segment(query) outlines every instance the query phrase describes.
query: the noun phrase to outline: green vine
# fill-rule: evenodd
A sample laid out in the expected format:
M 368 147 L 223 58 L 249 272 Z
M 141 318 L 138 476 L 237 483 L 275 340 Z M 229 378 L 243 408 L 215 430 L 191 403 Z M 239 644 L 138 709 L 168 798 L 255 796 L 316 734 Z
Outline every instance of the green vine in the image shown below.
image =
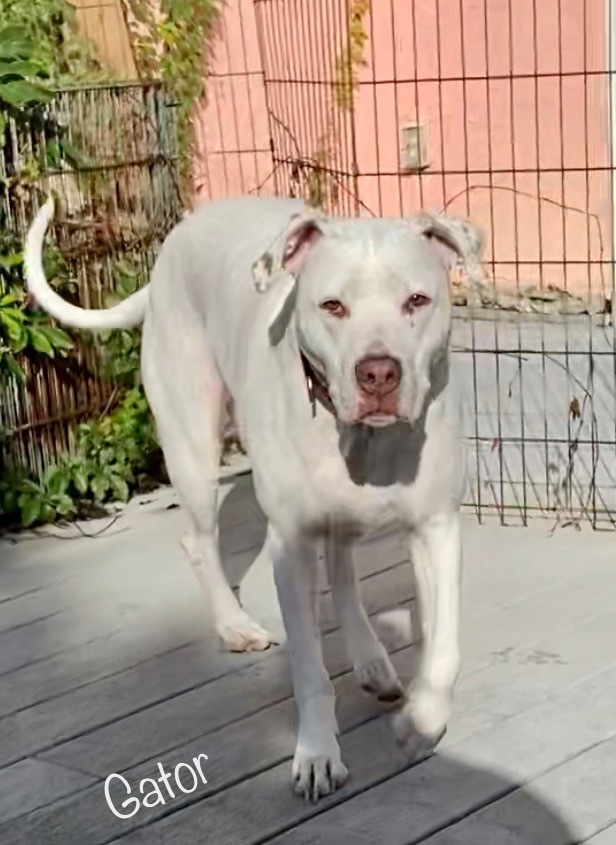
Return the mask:
M 160 0 L 153 2 L 146 0 L 124 0 L 128 12 L 139 71 L 144 78 L 161 78 L 166 90 L 176 105 L 178 142 L 180 158 L 180 172 L 185 204 L 189 206 L 193 195 L 192 172 L 192 156 L 195 141 L 193 117 L 195 105 L 204 95 L 207 45 L 215 22 L 218 17 L 221 0 Z
M 74 83 L 84 81 L 101 81 L 107 76 L 101 64 L 96 58 L 92 48 L 78 33 L 76 25 L 74 8 L 65 0 L 3 0 L 0 4 L 0 30 L 10 27 L 13 30 L 18 30 L 32 43 L 36 45 L 36 62 L 46 69 L 46 73 L 54 84 Z
M 49 318 L 44 314 L 28 307 L 24 286 L 24 277 L 23 254 L 19 251 L 6 250 L 6 235 L 0 256 L 0 388 L 14 378 L 23 383 L 25 379 L 24 365 L 27 360 L 31 361 L 42 355 L 51 358 L 58 356 L 65 356 L 73 347 L 73 340 L 64 330 L 52 324 Z
M 348 32 L 347 42 L 336 60 L 336 73 L 334 83 L 334 92 L 337 105 L 343 111 L 349 112 L 353 110 L 355 90 L 357 86 L 357 70 L 363 63 L 364 48 L 368 38 L 364 28 L 364 18 L 370 10 L 370 0 L 352 0 L 349 11 Z
M 370 9 L 370 0 L 353 0 L 350 4 L 346 43 L 336 59 L 333 86 L 334 99 L 327 118 L 325 131 L 316 150 L 305 163 L 295 168 L 291 175 L 292 182 L 303 181 L 303 192 L 309 205 L 321 208 L 330 208 L 338 202 L 340 195 L 340 185 L 331 171 L 333 155 L 332 151 L 338 146 L 335 127 L 339 121 L 336 110 L 343 112 L 352 112 L 355 104 L 355 91 L 358 83 L 357 71 L 364 61 L 364 50 L 368 37 L 363 22 Z M 294 183 L 291 190 L 295 190 Z
M 53 358 L 57 355 L 65 355 L 72 347 L 72 341 L 66 332 L 52 324 L 47 316 L 28 307 L 24 283 L 24 264 L 21 239 L 13 232 L 6 211 L 6 204 L 0 205 L 0 387 L 12 379 L 25 380 L 24 363 L 41 355 Z M 44 129 L 45 123 L 43 108 L 51 96 L 46 86 L 48 69 L 38 57 L 38 50 L 25 30 L 0 24 L 0 148 L 5 146 L 4 139 L 7 122 L 11 120 L 18 126 L 38 122 Z M 21 166 L 18 172 L 5 173 L 0 180 L 0 197 L 11 199 L 39 177 L 40 163 L 35 157 Z M 56 275 L 59 265 L 56 257 L 47 265 L 53 279 Z M 5 163 L 11 163 L 10 150 L 4 149 Z
M 310 157 L 307 165 L 303 192 L 308 205 L 315 208 L 322 209 L 330 208 L 336 204 L 339 198 L 339 186 L 335 179 L 330 171 L 332 154 L 324 139 L 321 139 L 319 148 Z

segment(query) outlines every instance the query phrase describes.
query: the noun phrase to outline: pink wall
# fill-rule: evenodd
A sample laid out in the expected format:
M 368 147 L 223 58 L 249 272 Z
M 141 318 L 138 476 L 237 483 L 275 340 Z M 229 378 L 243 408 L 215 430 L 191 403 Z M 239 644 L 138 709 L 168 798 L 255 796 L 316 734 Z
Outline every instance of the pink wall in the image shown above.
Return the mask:
M 240 195 L 254 189 L 267 179 L 272 170 L 272 165 L 263 73 L 252 0 L 227 0 L 224 5 L 224 13 L 217 26 L 208 57 L 207 101 L 198 111 L 196 121 L 196 139 L 197 151 L 195 164 L 196 182 L 200 197 L 212 199 Z
M 212 64 L 208 103 L 200 118 L 200 179 L 203 194 L 213 197 L 243 193 L 252 189 L 289 195 L 306 189 L 307 170 L 301 163 L 326 149 L 335 192 L 331 203 L 336 211 L 394 215 L 439 209 L 450 200 L 449 211 L 472 217 L 488 232 L 488 259 L 493 259 L 495 278 L 557 285 L 581 292 L 602 287 L 600 268 L 589 263 L 608 258 L 610 234 L 605 58 L 605 0 L 414 0 L 378 0 L 378 14 L 364 19 L 368 38 L 356 96 L 354 121 L 338 109 L 332 95 L 336 59 L 346 42 L 347 0 L 228 0 Z M 416 119 L 427 125 L 430 167 L 420 175 L 399 172 L 399 125 Z M 277 160 L 273 162 L 269 146 L 270 130 Z M 267 105 L 274 116 L 268 124 Z

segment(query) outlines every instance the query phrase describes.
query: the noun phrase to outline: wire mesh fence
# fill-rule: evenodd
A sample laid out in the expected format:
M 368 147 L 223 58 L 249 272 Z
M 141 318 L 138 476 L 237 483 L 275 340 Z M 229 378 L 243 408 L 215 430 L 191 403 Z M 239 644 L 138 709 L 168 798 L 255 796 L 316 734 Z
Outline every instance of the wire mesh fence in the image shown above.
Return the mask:
M 614 325 L 614 120 L 616 52 L 608 36 L 614 27 L 606 0 L 232 0 L 227 0 L 207 83 L 207 101 L 197 119 L 196 177 L 202 195 L 212 198 L 253 192 L 303 197 L 338 214 L 394 216 L 441 210 L 471 218 L 486 234 L 485 281 L 471 286 L 461 272 L 453 279 L 455 380 L 462 397 L 462 433 L 469 447 L 470 505 L 481 519 L 494 514 L 504 522 L 526 522 L 536 514 L 548 515 L 555 523 L 588 521 L 597 528 L 616 525 L 616 329 Z M 54 232 L 59 246 L 74 268 L 80 303 L 97 306 L 111 283 L 114 259 L 131 248 L 148 264 L 157 246 L 180 212 L 174 182 L 173 120 L 156 85 L 62 93 L 53 107 L 91 159 L 69 170 L 41 172 L 37 185 L 59 189 L 68 209 Z M 95 350 L 84 348 L 79 372 L 33 378 L 30 395 L 3 401 L 1 425 L 12 432 L 11 443 L 33 464 L 40 463 L 41 447 L 63 450 L 71 434 L 65 415 L 77 416 L 108 401 L 108 388 L 98 375 Z M 13 146 L 23 161 L 32 140 L 17 137 Z M 13 223 L 20 232 L 29 216 L 28 198 Z
M 210 101 L 200 120 L 205 149 L 203 191 L 208 197 L 249 192 L 303 196 L 337 214 L 410 215 L 421 209 L 470 217 L 486 233 L 485 283 L 470 287 L 462 274 L 454 280 L 454 357 L 463 403 L 462 433 L 469 446 L 470 504 L 479 516 L 526 523 L 535 514 L 549 515 L 555 522 L 589 520 L 596 528 L 616 524 L 616 331 L 613 324 L 613 73 L 616 57 L 609 43 L 611 3 L 600 0 L 348 0 L 235 0 L 228 4 L 219 33 L 220 50 L 209 81 Z
M 88 86 L 59 91 L 37 118 L 24 125 L 9 121 L 0 157 L 3 244 L 10 240 L 16 250 L 22 250 L 26 232 L 38 207 L 50 192 L 56 199 L 56 213 L 46 244 L 46 261 L 61 266 L 56 278 L 64 298 L 87 307 L 103 307 L 109 294 L 116 291 L 119 273 L 129 273 L 135 284 L 145 281 L 160 243 L 182 213 L 177 178 L 174 115 L 159 84 Z M 114 382 L 102 372 L 100 349 L 95 339 L 76 337 L 76 351 L 68 356 L 24 361 L 25 383 L 13 379 L 0 388 L 0 457 L 3 467 L 20 467 L 40 476 L 46 465 L 73 448 L 76 424 L 85 417 L 98 414 L 113 403 Z

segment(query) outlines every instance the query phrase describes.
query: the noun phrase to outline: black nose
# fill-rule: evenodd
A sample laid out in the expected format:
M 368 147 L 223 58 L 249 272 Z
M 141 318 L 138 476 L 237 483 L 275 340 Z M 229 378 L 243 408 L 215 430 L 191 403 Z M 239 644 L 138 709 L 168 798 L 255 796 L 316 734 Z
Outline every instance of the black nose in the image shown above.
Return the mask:
M 388 356 L 371 357 L 367 356 L 357 363 L 355 370 L 356 379 L 361 389 L 366 393 L 373 395 L 385 395 L 393 391 L 399 386 L 401 379 L 401 366 L 398 360 Z

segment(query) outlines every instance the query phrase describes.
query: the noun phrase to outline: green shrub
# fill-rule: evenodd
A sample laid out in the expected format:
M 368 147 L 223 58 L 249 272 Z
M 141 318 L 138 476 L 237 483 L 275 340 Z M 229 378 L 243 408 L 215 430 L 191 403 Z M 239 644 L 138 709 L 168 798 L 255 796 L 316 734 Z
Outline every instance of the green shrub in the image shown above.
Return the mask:
M 48 467 L 40 481 L 19 472 L 7 473 L 0 480 L 0 507 L 6 524 L 19 522 L 25 527 L 91 512 L 93 506 L 99 507 L 110 502 L 126 502 L 149 475 L 160 476 L 161 455 L 157 445 L 153 421 L 145 395 L 138 387 L 127 391 L 115 409 L 99 419 L 81 424 L 78 431 L 78 443 L 75 453 Z

